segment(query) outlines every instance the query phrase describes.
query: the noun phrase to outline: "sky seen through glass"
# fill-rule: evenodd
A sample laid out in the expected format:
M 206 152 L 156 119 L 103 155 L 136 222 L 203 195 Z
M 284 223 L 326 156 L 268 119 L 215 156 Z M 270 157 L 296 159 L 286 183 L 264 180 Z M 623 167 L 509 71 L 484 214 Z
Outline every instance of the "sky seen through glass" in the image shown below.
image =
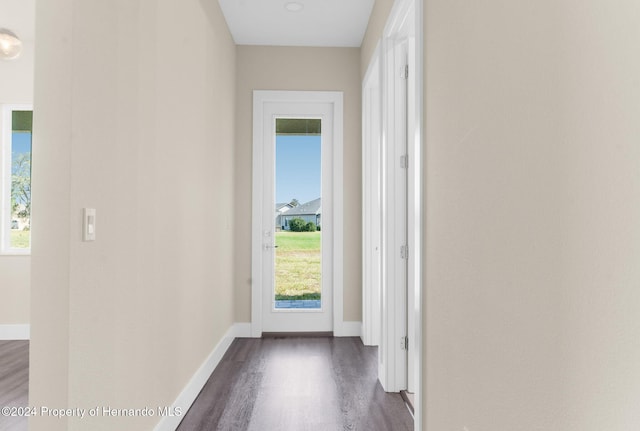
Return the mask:
M 288 203 L 296 199 L 302 204 L 321 197 L 321 136 L 315 135 L 277 135 L 276 140 L 276 203 Z

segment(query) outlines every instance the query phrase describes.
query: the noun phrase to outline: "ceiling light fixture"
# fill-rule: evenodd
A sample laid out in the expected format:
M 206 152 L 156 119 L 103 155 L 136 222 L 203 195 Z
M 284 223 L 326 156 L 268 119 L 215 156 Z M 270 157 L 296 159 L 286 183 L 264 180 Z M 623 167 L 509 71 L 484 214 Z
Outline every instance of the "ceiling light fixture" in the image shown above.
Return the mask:
M 304 6 L 302 3 L 296 2 L 289 2 L 285 4 L 284 8 L 290 12 L 299 12 L 303 10 Z
M 11 60 L 17 58 L 20 54 L 22 50 L 22 43 L 18 37 L 11 31 L 7 29 L 0 28 L 0 59 Z

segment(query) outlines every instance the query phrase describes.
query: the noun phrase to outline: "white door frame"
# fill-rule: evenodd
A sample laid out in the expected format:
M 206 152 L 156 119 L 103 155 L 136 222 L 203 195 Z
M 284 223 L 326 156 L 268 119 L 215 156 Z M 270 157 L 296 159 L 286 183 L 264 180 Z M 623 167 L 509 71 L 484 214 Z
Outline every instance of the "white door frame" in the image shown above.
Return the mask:
M 362 336 L 363 344 L 370 346 L 378 346 L 380 342 L 381 324 L 382 245 L 381 241 L 382 229 L 381 174 L 382 174 L 381 157 L 382 129 L 382 92 L 380 48 L 378 43 L 364 78 L 362 89 L 362 100 L 363 118 L 362 131 L 363 143 L 362 147 L 363 195 L 363 279 L 363 331 Z
M 409 86 L 408 119 L 409 134 L 408 145 L 408 198 L 409 202 L 408 225 L 409 256 L 408 271 L 410 306 L 408 313 L 410 347 L 409 352 L 414 362 L 413 369 L 409 371 L 410 388 L 415 395 L 414 414 L 414 431 L 421 431 L 426 428 L 422 407 L 425 394 L 423 384 L 423 378 L 426 368 L 423 343 L 423 321 L 425 314 L 423 290 L 426 270 L 423 266 L 423 252 L 425 245 L 423 234 L 425 220 L 424 205 L 425 193 L 423 186 L 425 177 L 423 159 L 426 153 L 423 149 L 423 136 L 425 124 L 423 123 L 424 103 L 424 76 L 423 0 L 410 0 L 408 8 L 410 17 L 413 21 L 412 36 L 409 41 Z
M 333 219 L 332 232 L 324 232 L 332 237 L 332 273 L 324 276 L 331 276 L 333 296 L 333 331 L 335 336 L 340 336 L 344 333 L 343 310 L 343 143 L 343 92 L 297 91 L 271 91 L 255 90 L 253 96 L 253 177 L 252 200 L 252 312 L 251 333 L 253 337 L 261 337 L 263 330 L 262 316 L 263 258 L 263 237 L 262 226 L 264 217 L 273 218 L 273 210 L 264 215 L 263 202 L 263 146 L 265 105 L 269 103 L 330 103 L 333 107 L 332 185 L 331 189 L 333 206 L 329 210 Z
M 381 313 L 387 335 L 381 338 L 379 353 L 380 359 L 379 376 L 385 390 L 392 391 L 408 388 L 415 393 L 414 430 L 419 431 L 424 428 L 421 404 L 424 396 L 422 381 L 424 367 L 422 349 L 423 298 L 422 292 L 423 278 L 422 260 L 423 204 L 422 177 L 423 93 L 423 0 L 396 0 L 384 30 L 380 55 L 382 67 L 381 85 L 384 90 L 382 140 L 387 147 L 395 139 L 393 125 L 394 113 L 396 96 L 392 79 L 399 74 L 394 61 L 397 45 L 407 42 L 409 67 L 407 113 L 408 134 L 407 143 L 408 168 L 407 195 L 407 231 L 408 249 L 407 276 L 408 292 L 391 291 L 388 284 L 383 289 Z M 370 297 L 375 293 L 368 284 L 363 284 L 363 317 L 377 312 Z M 408 361 L 403 360 L 399 340 L 405 334 L 409 339 Z M 387 170 L 383 175 L 395 177 L 395 171 L 399 169 L 399 163 L 391 163 L 387 160 L 384 165 Z M 374 320 L 364 318 L 363 323 L 363 337 L 374 331 L 369 325 L 376 324 Z M 369 140 L 364 128 L 368 128 L 365 112 L 367 108 L 363 106 L 363 123 L 364 153 Z M 394 283 L 396 275 L 390 275 L 388 262 L 383 262 L 384 279 Z M 397 245 L 389 230 L 389 219 L 385 218 L 387 243 L 382 246 L 389 249 L 389 240 Z M 372 270 L 366 266 L 371 260 L 364 255 L 362 268 L 365 273 Z M 406 299 L 402 295 L 406 295 L 407 310 L 399 310 L 397 305 Z M 363 158 L 363 171 L 367 176 L 367 164 L 371 157 Z M 363 193 L 373 193 L 365 179 Z M 375 68 L 376 58 L 375 54 L 369 68 Z M 363 86 L 363 94 L 368 83 L 366 77 Z M 408 380 L 402 386 L 402 375 Z M 387 250 L 388 255 L 395 255 L 396 249 L 392 253 Z M 363 218 L 363 223 L 367 224 L 367 218 Z
M 408 134 L 407 139 L 408 170 L 407 237 L 409 247 L 407 277 L 408 287 L 406 300 L 407 306 L 406 315 L 397 314 L 388 318 L 395 319 L 398 328 L 405 322 L 409 341 L 408 362 L 405 363 L 408 388 L 415 393 L 415 430 L 420 431 L 424 426 L 421 405 L 424 394 L 422 388 L 422 374 L 424 365 L 422 351 L 422 289 L 423 281 L 422 258 L 423 194 L 422 190 L 423 166 L 422 162 L 423 104 L 423 39 L 422 35 L 423 23 L 423 0 L 396 0 L 384 32 L 384 42 L 389 50 L 403 43 L 408 43 L 408 97 L 406 109 Z
M 396 392 L 407 389 L 407 352 L 404 342 L 407 332 L 407 280 L 408 268 L 407 249 L 408 245 L 407 236 L 407 136 L 407 81 L 404 76 L 408 47 L 405 38 L 396 39 L 387 37 L 382 41 L 383 67 L 383 88 L 382 195 L 383 220 L 382 227 L 382 325 L 381 340 L 379 352 L 379 379 L 384 389 L 389 392 Z
M 0 254 L 21 255 L 27 255 L 31 253 L 30 247 L 26 249 L 11 248 L 10 244 L 11 226 L 11 183 L 12 161 L 12 115 L 14 111 L 33 111 L 33 106 L 28 104 L 5 104 L 0 106 L 0 129 L 3 133 L 0 136 L 0 240 Z

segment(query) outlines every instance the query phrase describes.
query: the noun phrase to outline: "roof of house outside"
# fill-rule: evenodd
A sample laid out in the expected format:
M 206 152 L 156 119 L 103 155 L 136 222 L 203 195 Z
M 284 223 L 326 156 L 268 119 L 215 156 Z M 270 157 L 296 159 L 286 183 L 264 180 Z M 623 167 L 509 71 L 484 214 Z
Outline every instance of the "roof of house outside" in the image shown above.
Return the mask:
M 285 216 L 308 215 L 313 215 L 321 213 L 321 198 L 319 198 L 297 206 L 286 212 Z
M 278 211 L 279 211 L 285 207 L 294 208 L 288 203 L 276 203 L 275 206 L 275 210 Z

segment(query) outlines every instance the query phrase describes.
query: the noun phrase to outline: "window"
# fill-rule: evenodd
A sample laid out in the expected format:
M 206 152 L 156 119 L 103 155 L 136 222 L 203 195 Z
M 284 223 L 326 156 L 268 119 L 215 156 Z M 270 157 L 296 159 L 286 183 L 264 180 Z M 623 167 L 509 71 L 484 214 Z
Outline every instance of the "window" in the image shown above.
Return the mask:
M 2 109 L 2 119 L 0 123 L 1 134 L 0 159 L 1 206 L 0 221 L 0 252 L 6 254 L 26 254 L 30 252 L 31 206 L 31 177 L 32 131 L 33 115 L 31 106 L 21 105 L 5 105 Z

